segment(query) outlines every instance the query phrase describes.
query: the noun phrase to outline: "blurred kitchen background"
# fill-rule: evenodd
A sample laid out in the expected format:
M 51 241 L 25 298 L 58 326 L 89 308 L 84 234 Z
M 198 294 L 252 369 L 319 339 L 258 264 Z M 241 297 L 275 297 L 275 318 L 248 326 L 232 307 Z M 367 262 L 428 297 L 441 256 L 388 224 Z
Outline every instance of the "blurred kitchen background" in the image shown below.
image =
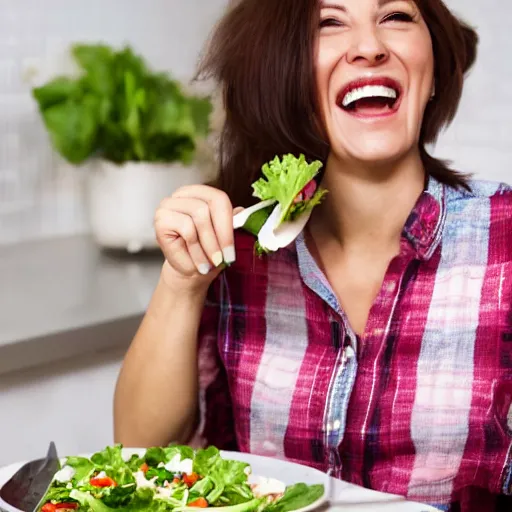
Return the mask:
M 161 261 L 159 254 L 139 250 L 149 246 L 147 210 L 155 207 L 155 192 L 167 197 L 178 179 L 201 181 L 213 171 L 213 141 L 202 136 L 204 116 L 194 126 L 189 119 L 178 122 L 197 137 L 195 158 L 189 167 L 173 162 L 148 174 L 160 176 L 152 181 L 127 164 L 124 173 L 89 159 L 77 168 L 54 150 L 31 89 L 46 84 L 59 74 L 72 74 L 75 68 L 69 52 L 72 43 L 105 43 L 117 52 L 127 44 L 155 71 L 164 71 L 183 84 L 184 94 L 193 98 L 212 92 L 207 85 L 188 87 L 207 36 L 229 1 L 225 0 L 0 0 L 0 465 L 44 454 L 48 441 L 55 440 L 61 454 L 93 451 L 112 442 L 112 394 L 122 356 L 136 329 L 158 278 Z M 489 0 L 484 4 L 462 0 L 447 0 L 448 4 L 479 29 L 481 38 L 479 62 L 468 80 L 458 119 L 441 138 L 434 153 L 453 160 L 457 168 L 481 178 L 512 183 L 512 59 L 512 40 L 508 32 L 512 4 L 501 0 Z M 100 232 L 107 215 L 114 215 L 109 205 L 122 213 L 108 232 Z M 170 375 L 168 393 L 180 392 Z M 83 123 L 77 123 L 77 139 L 82 136 Z M 67 154 L 75 154 L 81 150 L 73 145 Z M 215 113 L 207 120 L 215 126 Z M 50 117 L 53 128 L 60 120 Z M 99 245 L 115 248 L 100 251 Z

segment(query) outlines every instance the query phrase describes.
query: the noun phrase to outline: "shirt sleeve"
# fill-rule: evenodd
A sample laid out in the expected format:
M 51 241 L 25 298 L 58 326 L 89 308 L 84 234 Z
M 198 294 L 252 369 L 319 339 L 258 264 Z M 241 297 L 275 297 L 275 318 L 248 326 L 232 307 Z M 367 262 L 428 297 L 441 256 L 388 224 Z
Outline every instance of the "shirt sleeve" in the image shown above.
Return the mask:
M 199 409 L 198 424 L 190 444 L 197 447 L 215 446 L 220 449 L 229 450 L 237 450 L 232 403 L 226 370 L 219 352 L 219 339 L 222 335 L 221 321 L 221 309 L 220 292 L 223 285 L 222 278 L 218 278 L 211 286 L 207 296 L 199 329 L 198 338 Z

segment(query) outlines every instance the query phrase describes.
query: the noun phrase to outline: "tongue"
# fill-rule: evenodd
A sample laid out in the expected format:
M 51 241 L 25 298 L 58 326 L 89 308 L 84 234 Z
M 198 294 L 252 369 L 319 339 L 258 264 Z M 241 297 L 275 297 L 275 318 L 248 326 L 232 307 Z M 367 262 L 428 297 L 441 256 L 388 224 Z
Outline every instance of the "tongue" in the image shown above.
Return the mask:
M 391 101 L 389 98 L 379 97 L 371 97 L 367 98 L 364 98 L 356 101 L 352 110 L 360 114 L 366 114 L 364 113 L 372 114 L 381 113 L 389 110 L 391 105 Z

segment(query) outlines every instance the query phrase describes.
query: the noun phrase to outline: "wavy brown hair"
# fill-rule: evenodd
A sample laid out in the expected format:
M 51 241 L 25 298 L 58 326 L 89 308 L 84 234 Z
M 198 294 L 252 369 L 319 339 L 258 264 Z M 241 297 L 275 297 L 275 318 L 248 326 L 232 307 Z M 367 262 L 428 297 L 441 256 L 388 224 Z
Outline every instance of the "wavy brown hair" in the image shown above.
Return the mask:
M 317 94 L 315 82 L 314 51 L 319 21 L 319 0 L 236 0 L 214 31 L 199 69 L 198 78 L 213 78 L 221 88 L 226 118 L 220 135 L 219 148 L 220 167 L 216 185 L 228 193 L 234 205 L 247 206 L 253 202 L 251 185 L 258 177 L 263 164 L 277 155 L 288 153 L 304 153 L 308 159 L 326 161 L 329 151 L 327 139 L 319 122 Z M 442 128 L 451 122 L 457 111 L 462 93 L 464 77 L 475 61 L 478 38 L 475 31 L 451 13 L 442 0 L 415 0 L 432 36 L 435 64 L 436 95 L 426 107 L 419 143 L 421 157 L 428 174 L 453 187 L 467 187 L 467 177 L 450 168 L 448 162 L 436 159 L 427 152 L 426 145 L 435 141 Z

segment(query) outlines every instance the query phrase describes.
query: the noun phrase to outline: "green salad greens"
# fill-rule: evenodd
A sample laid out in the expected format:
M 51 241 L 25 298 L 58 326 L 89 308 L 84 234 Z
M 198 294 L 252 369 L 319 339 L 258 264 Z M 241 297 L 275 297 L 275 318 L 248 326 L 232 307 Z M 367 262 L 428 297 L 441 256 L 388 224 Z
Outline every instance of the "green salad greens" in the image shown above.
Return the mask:
M 317 185 L 317 177 L 323 165 L 320 161 L 308 162 L 302 153 L 298 158 L 292 154 L 288 154 L 280 158 L 276 156 L 273 160 L 263 165 L 262 172 L 263 176 L 253 184 L 253 195 L 262 201 L 235 216 L 234 228 L 240 227 L 258 237 L 255 250 L 258 254 L 275 251 L 288 245 L 300 234 L 308 220 L 314 207 L 321 203 L 328 192 Z
M 253 184 L 254 196 L 263 201 L 271 199 L 275 199 L 280 205 L 281 213 L 278 223 L 294 220 L 299 215 L 311 209 L 322 201 L 327 191 L 317 188 L 315 179 L 323 164 L 319 161 L 307 162 L 305 156 L 301 154 L 298 158 L 291 154 L 287 154 L 282 159 L 276 158 L 262 167 L 263 177 Z
M 324 496 L 324 486 L 301 483 L 286 487 L 282 482 L 261 477 L 254 482 L 250 478 L 251 471 L 248 463 L 224 459 L 216 447 L 194 450 L 187 446 L 173 445 L 163 448 L 149 448 L 142 454 L 125 458 L 121 444 L 94 454 L 91 458 L 79 457 L 68 457 L 55 477 L 49 490 L 42 502 L 40 512 L 66 512 L 74 510 L 91 512 L 136 511 L 164 512 L 169 511 L 179 512 L 196 511 L 200 508 L 220 509 L 224 512 L 290 512 L 310 505 Z

